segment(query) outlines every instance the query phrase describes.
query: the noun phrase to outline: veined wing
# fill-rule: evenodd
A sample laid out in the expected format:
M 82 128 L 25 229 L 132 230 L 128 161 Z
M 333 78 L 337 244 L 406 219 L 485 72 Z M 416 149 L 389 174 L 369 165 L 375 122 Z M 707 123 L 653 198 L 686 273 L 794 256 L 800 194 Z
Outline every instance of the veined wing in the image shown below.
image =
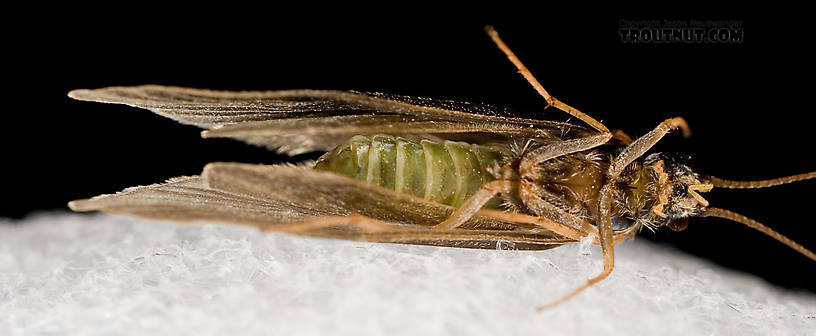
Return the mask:
M 343 176 L 292 165 L 255 165 L 232 163 L 215 163 L 207 166 L 202 176 L 176 178 L 162 184 L 130 188 L 116 194 L 99 196 L 89 199 L 70 202 L 70 208 L 79 211 L 100 211 L 133 215 L 141 217 L 182 221 L 214 221 L 250 225 L 265 229 L 274 229 L 275 225 L 296 223 L 325 217 L 358 214 L 400 226 L 400 230 L 379 232 L 362 232 L 353 228 L 338 227 L 301 233 L 305 235 L 353 240 L 478 248 L 495 248 L 500 242 L 512 242 L 519 249 L 545 249 L 576 241 L 534 225 L 535 219 L 525 223 L 492 216 L 497 211 L 484 211 L 466 223 L 460 230 L 435 230 L 430 227 L 446 219 L 454 208 L 407 195 Z
M 402 136 L 478 141 L 504 141 L 515 138 L 530 138 L 549 139 L 578 136 L 594 132 L 583 127 L 564 122 L 513 117 L 508 110 L 491 106 L 423 98 L 371 93 L 324 90 L 253 91 L 231 92 L 151 85 L 130 87 L 111 87 L 93 90 L 76 90 L 69 93 L 70 97 L 81 100 L 124 104 L 147 109 L 185 124 L 190 124 L 211 130 L 204 133 L 205 137 L 231 137 L 291 154 L 330 149 L 353 135 L 384 133 Z
M 186 176 L 173 178 L 163 183 L 128 188 L 115 194 L 101 195 L 88 199 L 71 201 L 68 205 L 73 211 L 102 211 L 110 213 L 131 215 L 144 218 L 179 221 L 213 221 L 260 226 L 289 223 L 312 218 L 317 214 L 309 209 L 296 208 L 293 204 L 284 204 L 272 202 L 242 194 L 213 189 L 207 186 L 200 176 Z
M 296 154 L 315 150 L 328 151 L 355 135 L 387 134 L 415 140 L 426 139 L 436 141 L 447 140 L 462 141 L 475 144 L 506 143 L 514 138 L 536 138 L 546 141 L 553 138 L 547 131 L 522 125 L 488 121 L 467 123 L 444 120 L 433 120 L 401 115 L 345 115 L 339 116 L 300 118 L 290 118 L 232 124 L 201 132 L 204 138 L 237 138 L 249 143 L 266 147 L 283 153 Z

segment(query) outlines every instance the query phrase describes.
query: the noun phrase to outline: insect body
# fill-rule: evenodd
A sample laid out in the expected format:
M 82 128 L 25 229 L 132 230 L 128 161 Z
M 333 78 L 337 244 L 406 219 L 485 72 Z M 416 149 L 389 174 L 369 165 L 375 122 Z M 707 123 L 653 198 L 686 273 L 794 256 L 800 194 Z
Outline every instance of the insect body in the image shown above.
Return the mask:
M 549 249 L 593 235 L 603 249 L 604 271 L 556 303 L 564 301 L 609 275 L 614 266 L 614 244 L 632 236 L 643 227 L 682 229 L 688 216 L 724 217 L 757 229 L 816 261 L 814 253 L 760 223 L 726 210 L 714 208 L 700 195 L 715 188 L 757 188 L 816 178 L 816 172 L 762 181 L 733 181 L 697 174 L 681 162 L 661 153 L 647 154 L 650 148 L 671 130 L 680 129 L 688 137 L 689 126 L 681 117 L 664 120 L 653 130 L 634 141 L 622 131 L 612 131 L 593 118 L 551 96 L 489 27 L 488 34 L 527 80 L 546 99 L 548 108 L 559 109 L 587 125 L 505 115 L 504 111 L 491 106 L 370 93 L 313 90 L 226 92 L 150 85 L 72 91 L 69 96 L 82 100 L 125 104 L 145 108 L 178 121 L 206 128 L 203 137 L 231 137 L 289 154 L 317 151 L 327 151 L 314 165 L 253 165 L 233 163 L 210 163 L 200 176 L 179 177 L 160 184 L 126 189 L 120 193 L 71 202 L 68 206 L 77 211 L 98 210 L 152 218 L 192 221 L 218 221 L 251 225 L 267 230 L 314 236 L 366 241 L 490 249 L 508 243 L 516 249 Z
M 401 193 L 405 193 L 446 205 L 460 206 L 484 184 L 495 179 L 489 172 L 491 167 L 498 165 L 501 158 L 501 149 L 494 147 L 470 144 L 462 142 L 446 141 L 439 143 L 428 140 L 415 141 L 387 135 L 361 136 L 357 135 L 321 157 L 315 165 L 315 169 L 330 171 L 369 182 Z

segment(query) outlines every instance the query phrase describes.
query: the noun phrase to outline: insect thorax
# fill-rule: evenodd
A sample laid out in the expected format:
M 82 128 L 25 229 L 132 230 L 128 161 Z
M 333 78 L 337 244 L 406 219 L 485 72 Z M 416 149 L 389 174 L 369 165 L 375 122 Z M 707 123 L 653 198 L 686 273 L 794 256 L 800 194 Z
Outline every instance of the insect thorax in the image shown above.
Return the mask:
M 527 171 L 520 171 L 519 197 L 528 212 L 536 215 L 553 216 L 552 206 L 557 208 L 575 217 L 594 223 L 598 207 L 599 192 L 606 180 L 605 173 L 609 165 L 609 155 L 602 150 L 589 150 L 561 156 L 537 163 L 534 169 Z
M 652 154 L 644 159 L 631 163 L 612 186 L 612 197 L 611 212 L 614 229 L 619 230 L 635 225 L 639 227 L 644 226 L 653 229 L 667 224 L 675 220 L 699 214 L 704 208 L 699 194 L 695 194 L 694 188 L 705 187 L 705 182 L 687 166 L 664 154 Z M 573 216 L 594 224 L 598 216 L 598 210 L 601 188 L 607 183 L 606 172 L 615 148 L 599 148 L 591 150 L 569 154 L 537 163 L 535 169 L 521 173 L 519 188 L 520 199 L 529 213 L 537 215 L 553 216 L 552 206 Z
M 460 206 L 484 184 L 495 179 L 488 171 L 502 160 L 503 154 L 501 148 L 450 141 L 438 142 L 426 140 L 413 140 L 386 135 L 361 136 L 357 135 L 325 154 L 317 162 L 314 169 L 331 171 L 390 189 L 447 205 Z

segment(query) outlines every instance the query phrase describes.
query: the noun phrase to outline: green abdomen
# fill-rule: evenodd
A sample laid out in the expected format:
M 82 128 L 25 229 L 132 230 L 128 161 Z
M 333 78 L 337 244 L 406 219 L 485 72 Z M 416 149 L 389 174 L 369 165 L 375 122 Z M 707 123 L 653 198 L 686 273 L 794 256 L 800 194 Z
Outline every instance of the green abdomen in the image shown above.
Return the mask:
M 361 136 L 358 135 L 322 156 L 315 165 L 315 169 L 331 171 L 375 184 L 399 192 L 409 194 L 446 205 L 459 206 L 472 195 L 484 184 L 495 178 L 485 169 L 494 165 L 501 157 L 501 152 L 495 148 L 459 142 L 446 141 L 442 144 L 426 140 L 414 141 L 387 135 Z

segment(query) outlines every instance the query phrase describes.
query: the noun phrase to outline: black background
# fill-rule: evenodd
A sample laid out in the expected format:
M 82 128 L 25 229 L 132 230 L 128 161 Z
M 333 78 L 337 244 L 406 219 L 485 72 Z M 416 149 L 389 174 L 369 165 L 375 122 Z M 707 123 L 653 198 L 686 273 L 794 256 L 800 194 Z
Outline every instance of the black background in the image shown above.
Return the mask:
M 330 12 L 322 14 L 262 8 L 200 10 L 156 7 L 118 9 L 103 13 L 77 8 L 54 8 L 52 13 L 33 16 L 11 33 L 7 81 L 14 87 L 6 91 L 3 174 L 5 199 L 0 216 L 19 218 L 38 210 L 63 209 L 69 200 L 114 192 L 130 186 L 156 183 L 175 176 L 197 174 L 208 161 L 273 163 L 291 159 L 232 140 L 199 138 L 198 128 L 180 125 L 146 111 L 123 106 L 71 101 L 65 94 L 72 89 L 148 83 L 231 90 L 314 88 L 374 91 L 540 109 L 544 103 L 482 32 L 483 25 L 492 23 L 551 94 L 613 127 L 622 129 L 634 136 L 642 135 L 667 117 L 684 116 L 695 132 L 691 140 L 670 134 L 657 150 L 692 153 L 699 172 L 732 179 L 762 179 L 816 170 L 813 156 L 814 120 L 811 103 L 814 54 L 808 46 L 813 31 L 806 22 L 786 17 L 782 19 L 755 18 L 733 15 L 643 15 L 617 14 L 579 19 L 543 12 L 532 18 L 509 15 L 417 14 L 390 11 L 385 14 Z M 724 265 L 756 274 L 782 286 L 816 291 L 816 263 L 749 229 L 723 219 L 693 219 L 686 232 L 645 232 L 641 235 Z M 813 250 L 816 246 L 816 222 L 812 217 L 814 181 L 762 190 L 717 190 L 704 196 L 715 206 L 737 211 L 775 228 Z M 741 20 L 746 33 L 740 44 L 621 44 L 617 28 L 620 19 Z M 292 160 L 308 159 L 317 155 L 302 155 Z

